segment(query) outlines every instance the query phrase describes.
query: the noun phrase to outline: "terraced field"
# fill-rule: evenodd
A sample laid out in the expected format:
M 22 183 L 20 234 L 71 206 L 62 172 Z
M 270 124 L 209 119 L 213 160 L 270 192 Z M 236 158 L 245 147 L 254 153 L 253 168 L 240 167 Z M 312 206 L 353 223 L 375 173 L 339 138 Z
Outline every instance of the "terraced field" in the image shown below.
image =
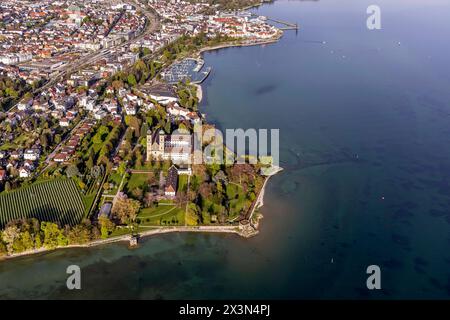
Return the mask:
M 50 181 L 36 183 L 30 186 L 7 193 L 0 194 L 0 227 L 2 227 L 11 220 L 22 218 L 36 218 L 42 221 L 47 221 L 58 222 L 62 225 L 74 225 L 80 222 L 84 215 L 85 209 L 79 189 L 73 180 L 67 179 L 59 179 Z

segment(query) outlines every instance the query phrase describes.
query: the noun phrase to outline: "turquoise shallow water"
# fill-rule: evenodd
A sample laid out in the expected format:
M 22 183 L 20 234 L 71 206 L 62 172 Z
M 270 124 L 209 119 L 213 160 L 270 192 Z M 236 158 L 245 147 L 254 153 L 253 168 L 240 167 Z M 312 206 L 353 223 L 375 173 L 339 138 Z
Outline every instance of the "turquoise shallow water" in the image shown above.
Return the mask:
M 382 31 L 368 31 L 365 26 L 366 10 L 371 1 L 358 0 L 279 1 L 256 10 L 260 14 L 300 23 L 299 34 L 289 30 L 279 43 L 260 47 L 230 48 L 205 54 L 206 64 L 213 67 L 213 72 L 204 85 L 205 97 L 202 107 L 209 120 L 222 128 L 280 128 L 281 165 L 286 169 L 269 183 L 262 212 L 265 216 L 260 235 L 247 241 L 230 235 L 172 234 L 146 239 L 139 249 L 131 250 L 120 244 L 91 249 L 67 250 L 0 263 L 0 298 L 7 298 L 265 298 L 450 298 L 450 292 L 450 134 L 450 45 L 448 41 L 450 2 L 437 0 L 423 1 L 377 1 L 382 10 Z M 70 263 L 82 266 L 82 291 L 72 293 L 65 289 L 65 269 Z M 374 293 L 366 289 L 366 267 L 372 264 L 380 265 L 382 274 L 382 290 Z

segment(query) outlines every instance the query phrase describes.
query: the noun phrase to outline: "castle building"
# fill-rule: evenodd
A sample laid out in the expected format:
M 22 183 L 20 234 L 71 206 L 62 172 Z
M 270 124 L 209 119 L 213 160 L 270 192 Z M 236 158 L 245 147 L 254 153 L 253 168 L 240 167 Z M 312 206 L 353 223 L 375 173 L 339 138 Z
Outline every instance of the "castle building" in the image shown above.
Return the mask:
M 167 136 L 163 130 L 153 133 L 149 130 L 147 133 L 147 161 L 154 160 L 170 160 L 175 163 L 190 163 L 192 151 L 192 136 L 188 133 L 178 133 Z

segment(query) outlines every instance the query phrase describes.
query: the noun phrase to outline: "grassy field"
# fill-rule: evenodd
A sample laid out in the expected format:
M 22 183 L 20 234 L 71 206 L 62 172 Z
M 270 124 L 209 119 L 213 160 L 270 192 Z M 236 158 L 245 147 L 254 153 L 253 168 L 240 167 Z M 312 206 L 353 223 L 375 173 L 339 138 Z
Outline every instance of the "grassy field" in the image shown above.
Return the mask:
M 179 175 L 178 180 L 178 191 L 186 192 L 187 191 L 187 187 L 188 177 L 187 175 Z
M 177 225 L 184 225 L 184 221 L 185 211 L 182 209 L 174 205 L 160 205 L 154 208 L 145 208 L 140 211 L 138 218 L 140 222 L 140 226 Z
M 122 176 L 118 173 L 111 173 L 109 177 L 109 181 L 117 185 L 118 186 L 119 186 L 122 179 Z
M 126 184 L 125 188 L 127 192 L 129 192 L 137 188 L 141 188 L 142 189 L 147 185 L 149 180 L 153 175 L 153 173 L 132 173 L 129 178 Z
M 83 204 L 85 208 L 85 215 L 86 217 L 95 199 L 96 195 L 96 193 L 91 193 L 91 194 L 83 196 L 82 198 Z
M 111 173 L 109 176 L 108 182 L 110 185 L 110 186 L 109 190 L 105 190 L 104 193 L 104 194 L 111 195 L 115 195 L 118 191 L 122 178 L 122 177 L 120 174 L 116 173 Z
M 59 222 L 63 225 L 74 225 L 80 222 L 85 213 L 85 205 L 79 189 L 73 180 L 67 179 L 57 179 L 48 181 L 36 183 L 30 186 L 6 193 L 0 194 L 0 227 L 2 227 L 8 222 L 15 219 L 26 218 L 36 218 L 42 221 L 50 221 Z
M 115 237 L 120 236 L 127 235 L 131 234 L 131 230 L 127 228 L 118 228 L 112 232 L 109 236 L 110 237 Z

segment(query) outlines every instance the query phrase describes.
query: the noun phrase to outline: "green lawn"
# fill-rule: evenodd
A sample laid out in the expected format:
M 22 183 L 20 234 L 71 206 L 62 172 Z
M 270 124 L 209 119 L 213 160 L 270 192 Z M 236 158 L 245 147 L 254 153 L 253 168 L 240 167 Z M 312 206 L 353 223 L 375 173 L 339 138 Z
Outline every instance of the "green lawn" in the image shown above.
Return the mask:
M 110 189 L 104 191 L 104 194 L 113 195 L 115 195 L 118 191 L 122 178 L 123 177 L 119 175 L 121 174 L 115 173 L 111 173 L 108 179 L 108 183 L 110 184 Z M 111 186 L 111 184 L 114 184 L 114 187 Z
M 132 174 L 131 174 L 126 184 L 125 188 L 127 192 L 129 192 L 137 188 L 141 188 L 142 189 L 147 185 L 149 180 L 153 175 L 153 173 L 134 173 Z
M 124 235 L 131 234 L 131 229 L 127 228 L 117 228 L 108 236 L 111 237 L 115 237 Z
M 187 175 L 179 175 L 178 180 L 178 191 L 182 191 L 185 192 L 187 191 L 187 187 L 188 177 Z
M 159 202 L 160 206 L 161 204 L 166 205 L 171 204 L 169 205 L 174 205 L 174 202 L 171 200 L 166 199 L 164 200 L 160 200 Z
M 122 177 L 119 173 L 115 172 L 116 173 L 111 173 L 109 177 L 109 182 L 112 182 L 118 186 L 119 186 L 122 179 Z
M 154 208 L 146 208 L 141 210 L 138 216 L 140 222 L 140 226 L 147 226 L 170 225 L 183 225 L 185 212 L 184 210 L 174 205 L 161 205 Z
M 91 207 L 95 199 L 96 194 L 95 192 L 93 193 L 88 195 L 82 196 L 82 200 L 85 208 L 85 215 L 87 215 L 88 214 Z
M 135 165 L 133 169 L 138 170 L 152 170 L 154 169 L 151 163 L 152 162 L 146 162 L 141 165 L 142 166 L 137 166 Z

